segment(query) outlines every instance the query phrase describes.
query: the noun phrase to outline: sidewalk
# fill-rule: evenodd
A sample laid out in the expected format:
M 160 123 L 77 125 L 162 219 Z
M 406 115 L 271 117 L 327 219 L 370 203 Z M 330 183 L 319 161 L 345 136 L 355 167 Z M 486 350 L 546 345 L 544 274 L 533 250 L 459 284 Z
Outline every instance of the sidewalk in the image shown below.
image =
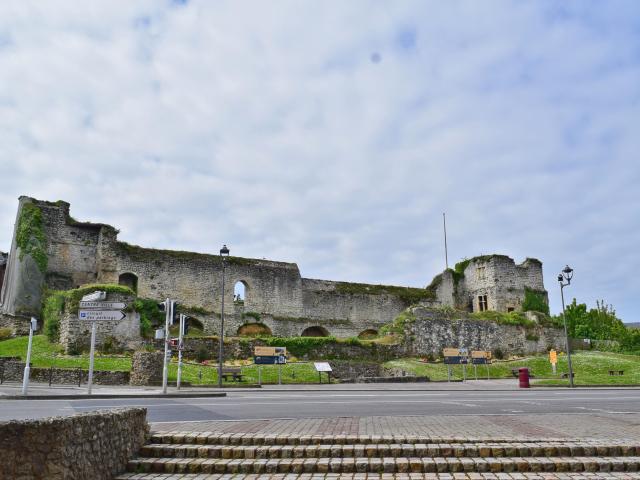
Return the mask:
M 511 391 L 519 389 L 517 379 L 497 379 L 493 380 L 468 380 L 464 382 L 389 383 L 352 383 L 262 385 L 262 387 L 225 387 L 221 390 L 214 386 L 203 387 L 193 386 L 183 387 L 179 392 L 174 385 L 170 385 L 167 394 L 163 396 L 161 388 L 156 386 L 150 387 L 116 386 L 94 385 L 91 398 L 128 397 L 213 397 L 222 396 L 229 392 L 241 392 L 272 391 L 276 392 L 327 391 L 434 391 Z M 66 399 L 73 398 L 84 398 L 88 396 L 86 384 L 80 387 L 76 385 L 57 385 L 49 387 L 47 383 L 37 383 L 31 382 L 29 386 L 28 398 Z M 22 387 L 21 383 L 13 382 L 7 382 L 0 385 L 0 400 L 18 397 L 24 399 L 21 393 Z M 600 388 L 615 390 L 622 389 L 627 390 L 639 388 L 613 386 Z M 560 386 L 556 387 L 546 387 L 563 389 L 568 387 Z
M 152 432 L 202 432 L 233 435 L 234 437 L 277 436 L 285 438 L 307 436 L 345 435 L 354 436 L 407 436 L 426 437 L 439 441 L 473 441 L 477 440 L 508 441 L 595 440 L 638 441 L 640 437 L 640 414 L 588 414 L 538 414 L 494 415 L 386 416 L 289 419 L 235 421 L 158 422 L 150 423 Z

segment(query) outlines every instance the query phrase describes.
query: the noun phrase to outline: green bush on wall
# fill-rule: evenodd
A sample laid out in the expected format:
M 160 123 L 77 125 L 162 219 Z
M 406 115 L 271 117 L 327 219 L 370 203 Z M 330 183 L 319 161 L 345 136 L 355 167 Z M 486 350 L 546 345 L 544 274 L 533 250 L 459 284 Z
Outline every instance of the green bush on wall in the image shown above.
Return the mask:
M 522 311 L 534 311 L 543 313 L 549 316 L 549 307 L 545 299 L 544 292 L 535 291 L 529 288 L 525 287 L 525 295 L 524 300 L 522 306 Z

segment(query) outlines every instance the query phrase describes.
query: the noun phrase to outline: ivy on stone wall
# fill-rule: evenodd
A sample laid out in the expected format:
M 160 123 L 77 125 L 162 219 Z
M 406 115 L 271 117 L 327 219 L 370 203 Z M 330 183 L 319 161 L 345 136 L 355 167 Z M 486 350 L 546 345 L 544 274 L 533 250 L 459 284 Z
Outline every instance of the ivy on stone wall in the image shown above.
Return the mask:
M 540 312 L 549 315 L 549 307 L 545 299 L 545 292 L 538 291 L 525 287 L 525 295 L 524 300 L 522 304 L 522 311 L 531 311 Z
M 42 212 L 39 207 L 31 203 L 25 203 L 22 207 L 19 215 L 16 232 L 16 242 L 17 246 L 20 250 L 19 257 L 22 261 L 25 255 L 30 255 L 35 262 L 41 272 L 45 273 L 48 263 L 48 258 L 46 250 L 46 240 L 42 222 Z
M 127 287 L 119 285 L 103 284 L 92 284 L 76 289 L 63 291 L 55 290 L 48 290 L 44 292 L 42 299 L 42 307 L 41 316 L 44 327 L 44 331 L 50 341 L 53 342 L 57 341 L 59 337 L 59 327 L 61 318 L 65 308 L 69 311 L 77 311 L 79 308 L 79 303 L 83 296 L 96 291 L 104 291 L 108 293 L 116 293 L 134 296 L 134 292 Z M 135 301 L 134 306 L 129 308 L 135 309 Z

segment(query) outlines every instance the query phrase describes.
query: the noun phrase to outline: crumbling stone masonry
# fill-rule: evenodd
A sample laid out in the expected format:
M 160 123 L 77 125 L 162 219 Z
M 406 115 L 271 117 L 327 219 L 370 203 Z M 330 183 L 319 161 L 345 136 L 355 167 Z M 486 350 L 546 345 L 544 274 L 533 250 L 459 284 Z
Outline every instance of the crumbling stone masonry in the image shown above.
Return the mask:
M 16 420 L 0 423 L 0 479 L 65 480 L 108 480 L 125 471 L 127 463 L 144 444 L 148 433 L 148 426 L 146 422 L 146 408 L 128 408 L 116 410 L 106 410 L 65 417 L 58 417 L 36 420 Z
M 410 305 L 452 305 L 470 310 L 491 309 L 505 311 L 521 305 L 525 287 L 546 294 L 542 280 L 542 264 L 536 260 L 528 260 L 518 266 L 507 256 L 495 256 L 473 258 L 462 273 L 447 271 L 437 277 L 428 288 L 417 288 L 362 284 L 303 278 L 296 264 L 267 260 L 233 257 L 227 258 L 225 300 L 225 334 L 233 335 L 250 324 L 258 324 L 265 332 L 283 336 L 307 335 L 312 336 L 332 335 L 345 337 L 377 333 L 380 327 L 389 322 Z M 69 215 L 69 203 L 42 201 L 27 197 L 20 197 L 15 229 L 0 298 L 0 322 L 13 322 L 17 331 L 24 327 L 29 316 L 39 314 L 44 289 L 70 289 L 90 283 L 108 283 L 128 285 L 141 297 L 160 300 L 171 297 L 183 305 L 191 316 L 197 318 L 209 334 L 219 330 L 221 304 L 222 264 L 219 256 L 178 251 L 147 249 L 118 241 L 116 229 L 109 225 L 76 221 Z M 240 300 L 234 297 L 234 284 L 242 283 L 246 295 Z

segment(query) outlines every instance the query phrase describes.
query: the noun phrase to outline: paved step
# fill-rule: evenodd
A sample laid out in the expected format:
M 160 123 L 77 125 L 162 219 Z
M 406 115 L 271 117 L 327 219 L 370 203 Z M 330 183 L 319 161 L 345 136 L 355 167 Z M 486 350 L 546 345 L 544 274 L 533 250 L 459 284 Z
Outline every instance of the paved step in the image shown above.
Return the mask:
M 640 473 L 562 473 L 558 474 L 550 473 L 515 473 L 511 474 L 507 473 L 496 474 L 490 473 L 469 473 L 439 474 L 435 473 L 421 474 L 414 473 L 406 474 L 305 474 L 298 475 L 272 474 L 257 475 L 253 474 L 237 474 L 233 475 L 225 474 L 143 474 L 129 473 L 118 476 L 115 480 L 256 480 L 399 480 L 485 480 L 568 480 L 573 479 L 587 480 L 640 479 Z
M 594 445 L 625 445 L 627 442 L 617 442 L 609 440 L 581 440 L 574 442 L 563 439 L 544 438 L 540 439 L 496 438 L 491 439 L 471 437 L 450 437 L 403 435 L 304 435 L 300 436 L 290 435 L 238 434 L 223 434 L 208 432 L 156 432 L 151 435 L 150 443 L 230 445 L 243 445 L 247 446 L 266 445 L 310 445 L 331 444 L 346 445 L 369 444 L 422 444 L 445 443 L 453 444 L 468 443 L 545 443 L 561 445 L 576 443 Z
M 640 443 L 635 445 L 608 443 L 597 443 L 574 442 L 558 443 L 553 442 L 499 443 L 465 443 L 451 444 L 447 443 L 411 444 L 361 444 L 349 445 L 343 444 L 297 445 L 261 445 L 255 446 L 235 445 L 179 444 L 154 443 L 144 446 L 139 455 L 143 457 L 211 458 L 231 459 L 270 459 L 340 457 L 344 458 L 363 457 L 500 457 L 543 457 L 608 456 L 612 457 L 625 456 L 640 456 Z
M 640 468 L 640 456 L 618 457 L 575 457 L 397 457 L 371 458 L 363 457 L 341 458 L 332 457 L 310 458 L 233 459 L 213 458 L 138 458 L 129 462 L 128 468 L 129 472 L 144 473 L 267 474 L 306 474 L 380 473 L 426 473 L 489 472 L 493 473 L 536 472 L 638 472 Z

